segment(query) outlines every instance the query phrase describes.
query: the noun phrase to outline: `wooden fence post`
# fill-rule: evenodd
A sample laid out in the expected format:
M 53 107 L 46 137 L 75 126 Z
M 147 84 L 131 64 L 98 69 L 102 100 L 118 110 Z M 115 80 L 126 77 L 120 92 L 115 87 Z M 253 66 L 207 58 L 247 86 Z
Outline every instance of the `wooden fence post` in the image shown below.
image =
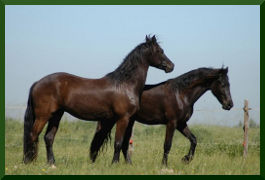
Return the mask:
M 244 109 L 243 107 L 244 113 L 244 124 L 243 128 L 244 132 L 244 143 L 243 141 L 244 150 L 243 154 L 244 158 L 246 158 L 248 151 L 248 131 L 249 125 L 248 121 L 249 119 L 249 115 L 248 110 L 250 110 L 250 108 L 248 108 L 248 101 L 246 100 L 244 100 Z

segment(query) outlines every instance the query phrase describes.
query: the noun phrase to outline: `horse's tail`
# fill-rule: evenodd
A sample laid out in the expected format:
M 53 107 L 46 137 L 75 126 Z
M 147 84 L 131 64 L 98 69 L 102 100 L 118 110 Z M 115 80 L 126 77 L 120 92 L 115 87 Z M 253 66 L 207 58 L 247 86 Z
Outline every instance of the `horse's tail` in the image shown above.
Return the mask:
M 91 143 L 90 150 L 90 157 L 93 163 L 95 161 L 100 149 L 102 150 L 105 149 L 106 145 L 108 141 L 111 141 L 111 130 L 114 124 L 115 123 L 107 123 L 100 121 L 102 122 L 98 122 L 97 132 L 95 134 L 93 139 Z
M 30 134 L 31 134 L 31 132 L 35 119 L 34 104 L 32 95 L 32 91 L 36 83 L 34 83 L 31 87 L 30 89 L 27 106 L 24 118 L 24 146 L 23 144 L 24 152 L 23 161 L 24 163 L 28 163 L 32 161 L 32 160 L 36 158 L 37 150 L 37 145 L 32 142 Z

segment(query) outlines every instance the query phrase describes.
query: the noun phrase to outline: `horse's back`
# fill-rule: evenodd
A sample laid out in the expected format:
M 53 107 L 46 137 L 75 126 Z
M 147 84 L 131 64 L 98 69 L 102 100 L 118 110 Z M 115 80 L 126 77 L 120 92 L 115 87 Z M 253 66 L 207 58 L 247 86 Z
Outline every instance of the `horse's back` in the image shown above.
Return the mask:
M 38 81 L 35 84 L 34 88 L 34 92 L 43 91 L 41 92 L 46 93 L 49 91 L 53 91 L 53 93 L 57 93 L 57 95 L 62 94 L 63 94 L 63 91 L 71 90 L 75 89 L 84 88 L 84 89 L 96 87 L 100 86 L 103 87 L 107 82 L 103 78 L 99 79 L 91 79 L 85 78 L 71 74 L 63 72 L 57 72 L 59 73 L 54 73 L 46 76 L 42 78 Z M 45 89 L 45 91 L 42 90 Z
M 35 83 L 33 90 L 33 96 L 35 96 L 35 99 L 38 99 L 43 96 L 57 96 L 62 93 L 61 91 L 63 86 L 64 87 L 70 82 L 72 84 L 81 80 L 82 80 L 82 78 L 71 74 L 60 72 L 59 73 L 55 73 L 45 76 Z
M 86 78 L 81 77 L 71 74 L 63 72 L 58 72 L 56 73 L 50 74 L 42 78 L 37 82 L 40 83 L 61 83 L 63 81 L 70 81 L 74 82 L 81 81 L 85 80 Z
M 131 113 L 135 112 L 135 106 L 138 105 L 138 97 L 134 97 L 134 95 L 127 92 L 132 92 L 126 88 L 122 88 L 124 85 L 118 85 L 114 83 L 109 79 L 105 77 L 98 79 L 90 79 L 76 76 L 71 74 L 65 73 L 56 73 L 45 76 L 37 82 L 34 88 L 34 95 L 35 103 L 41 107 L 52 107 L 52 110 L 55 111 L 60 108 L 69 113 L 81 119 L 90 120 L 107 119 L 112 117 L 114 113 L 119 116 L 125 114 L 127 111 Z
M 104 106 L 109 106 L 106 100 L 104 105 L 101 101 L 102 98 L 107 97 L 102 92 L 101 95 L 103 97 L 99 97 L 100 91 L 104 91 L 104 86 L 108 83 L 103 79 L 89 79 L 81 77 L 66 73 L 60 73 L 56 73 L 48 75 L 44 77 L 35 83 L 33 90 L 33 94 L 34 102 L 37 108 L 41 109 L 41 111 L 47 107 L 52 112 L 58 109 L 62 109 L 68 111 L 74 115 L 78 116 L 80 113 L 80 118 L 84 118 L 85 114 L 91 109 L 97 111 L 92 107 L 96 104 Z M 98 114 L 102 114 L 99 111 Z
M 165 118 L 165 111 L 164 107 L 166 102 L 168 93 L 164 91 L 166 90 L 164 86 L 165 85 L 154 86 L 152 87 L 149 85 L 144 86 L 147 87 L 143 92 L 141 97 L 140 110 L 136 113 L 135 117 L 137 121 L 146 124 L 164 124 L 166 123 Z

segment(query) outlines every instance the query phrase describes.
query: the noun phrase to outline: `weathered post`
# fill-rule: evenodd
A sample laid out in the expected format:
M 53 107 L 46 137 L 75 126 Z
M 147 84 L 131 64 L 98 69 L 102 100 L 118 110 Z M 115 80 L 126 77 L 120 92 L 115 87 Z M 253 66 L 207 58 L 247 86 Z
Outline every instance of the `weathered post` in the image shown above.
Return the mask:
M 244 109 L 243 107 L 244 113 L 244 124 L 243 128 L 244 132 L 244 140 L 243 144 L 244 148 L 243 157 L 246 158 L 248 151 L 248 128 L 249 122 L 248 124 L 249 116 L 248 110 L 251 110 L 248 107 L 248 101 L 246 100 L 244 100 Z

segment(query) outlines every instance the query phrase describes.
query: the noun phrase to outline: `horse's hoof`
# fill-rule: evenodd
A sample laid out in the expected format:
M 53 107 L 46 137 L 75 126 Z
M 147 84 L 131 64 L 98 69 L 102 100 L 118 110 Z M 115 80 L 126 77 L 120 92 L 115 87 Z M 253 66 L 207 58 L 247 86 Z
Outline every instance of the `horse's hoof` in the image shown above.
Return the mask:
M 166 167 L 168 166 L 167 161 L 166 160 L 162 160 L 162 165 Z
M 120 160 L 112 160 L 112 164 L 117 164 L 119 161 Z
M 174 172 L 174 170 L 172 169 L 165 168 L 161 169 L 160 173 L 163 174 L 173 174 Z
M 97 158 L 91 158 L 91 162 L 94 163 L 95 163 L 96 159 Z
M 90 158 L 93 164 L 95 162 L 98 154 L 97 152 L 94 152 L 90 154 Z
M 32 162 L 33 162 L 33 158 L 28 158 L 24 157 L 23 162 L 24 164 L 28 164 Z
M 132 161 L 130 160 L 126 160 L 126 164 L 132 165 Z
M 56 169 L 57 168 L 53 163 L 51 166 L 52 169 Z
M 193 159 L 189 156 L 187 155 L 182 158 L 182 162 L 187 163 L 185 164 L 191 163 L 189 162 Z

